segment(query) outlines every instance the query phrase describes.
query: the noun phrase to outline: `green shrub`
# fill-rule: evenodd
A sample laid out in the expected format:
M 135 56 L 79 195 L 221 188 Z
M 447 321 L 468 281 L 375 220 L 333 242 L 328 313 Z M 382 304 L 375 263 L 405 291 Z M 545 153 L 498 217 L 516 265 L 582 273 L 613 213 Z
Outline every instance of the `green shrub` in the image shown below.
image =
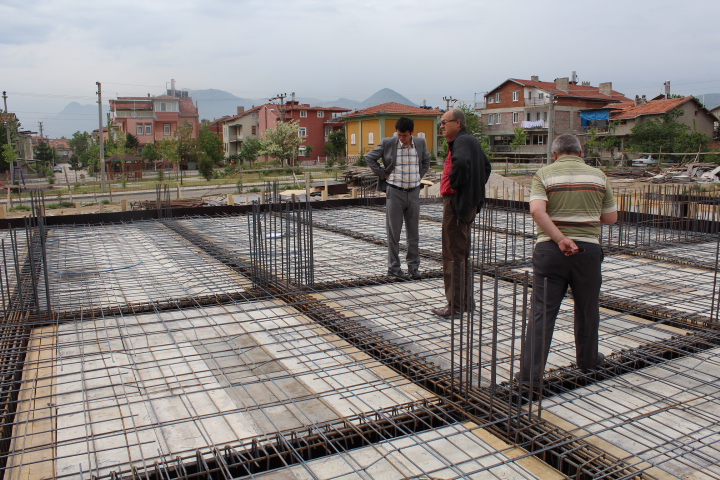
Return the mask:
M 29 206 L 23 205 L 18 205 L 14 207 L 8 210 L 12 211 L 29 211 L 31 208 Z
M 60 208 L 60 205 L 55 203 L 51 203 L 46 205 L 46 209 L 55 209 Z
M 106 199 L 104 199 L 100 202 L 104 205 L 110 204 L 111 203 L 110 200 Z

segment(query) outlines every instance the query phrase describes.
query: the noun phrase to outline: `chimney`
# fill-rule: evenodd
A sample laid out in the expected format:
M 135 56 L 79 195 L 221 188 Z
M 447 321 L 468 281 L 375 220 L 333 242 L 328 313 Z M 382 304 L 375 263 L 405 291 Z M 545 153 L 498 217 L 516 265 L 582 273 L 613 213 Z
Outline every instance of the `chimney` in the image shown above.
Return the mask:
M 599 84 L 599 93 L 608 96 L 612 96 L 612 82 L 605 82 Z
M 243 111 L 245 110 L 243 106 L 238 106 L 237 109 L 237 114 L 239 115 L 245 112 Z
M 559 78 L 555 79 L 555 84 L 557 89 L 565 92 L 569 92 L 569 80 L 568 76 L 563 78 Z
M 574 72 L 573 70 L 570 83 L 577 85 L 578 81 L 578 78 L 575 70 Z
M 666 99 L 669 99 L 670 97 L 670 86 L 671 82 L 670 81 L 666 81 L 665 83 L 664 81 L 665 95 Z
M 584 86 L 588 86 L 588 87 L 590 86 L 590 82 L 588 81 L 583 81 L 581 85 Z
M 539 76 L 531 76 L 531 81 L 537 81 L 535 82 L 539 81 Z
M 642 103 L 641 104 L 643 105 L 647 103 L 646 95 L 642 95 L 641 100 Z
M 641 105 L 641 101 L 639 95 L 637 95 L 635 96 L 634 105 L 636 106 Z

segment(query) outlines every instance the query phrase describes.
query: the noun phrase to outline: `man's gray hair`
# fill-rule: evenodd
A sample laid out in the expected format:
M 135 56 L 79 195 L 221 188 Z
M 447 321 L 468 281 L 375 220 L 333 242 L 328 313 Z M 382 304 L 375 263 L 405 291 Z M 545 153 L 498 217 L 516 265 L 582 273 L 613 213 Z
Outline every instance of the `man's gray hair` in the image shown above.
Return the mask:
M 564 134 L 559 136 L 552 142 L 551 152 L 560 155 L 574 155 L 581 156 L 583 151 L 579 140 L 576 136 L 569 134 Z
M 452 117 L 453 120 L 458 120 L 461 128 L 466 128 L 466 118 L 464 113 L 462 109 L 458 108 L 454 108 L 450 110 Z

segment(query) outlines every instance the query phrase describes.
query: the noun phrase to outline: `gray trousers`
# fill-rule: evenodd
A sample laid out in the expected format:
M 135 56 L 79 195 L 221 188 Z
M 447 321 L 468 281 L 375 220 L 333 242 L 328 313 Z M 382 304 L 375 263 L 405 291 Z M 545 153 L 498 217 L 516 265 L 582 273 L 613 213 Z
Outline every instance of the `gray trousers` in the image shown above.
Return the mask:
M 572 290 L 574 304 L 574 330 L 577 366 L 581 369 L 596 367 L 598 360 L 599 296 L 602 281 L 601 272 L 601 264 L 604 256 L 600 245 L 584 242 L 575 242 L 584 251 L 570 256 L 565 256 L 554 241 L 546 241 L 536 245 L 533 257 L 533 279 L 532 310 L 522 348 L 520 372 L 523 380 L 539 381 L 542 377 L 543 372 L 549 353 L 556 319 L 564 296 L 569 285 Z
M 403 223 L 405 224 L 407 243 L 407 249 L 406 262 L 409 269 L 418 268 L 420 263 L 419 252 L 419 233 L 420 187 L 408 192 L 396 189 L 388 186 L 386 193 L 386 227 L 388 250 L 388 269 L 394 272 L 401 271 L 401 265 L 399 255 L 399 245 Z

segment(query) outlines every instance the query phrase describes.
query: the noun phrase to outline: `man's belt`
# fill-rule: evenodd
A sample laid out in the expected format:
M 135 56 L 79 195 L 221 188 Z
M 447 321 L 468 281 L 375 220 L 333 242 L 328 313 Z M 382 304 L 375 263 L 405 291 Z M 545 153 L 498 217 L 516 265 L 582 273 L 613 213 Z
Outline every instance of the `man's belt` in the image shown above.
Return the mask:
M 419 186 L 420 185 L 410 188 L 405 188 L 399 187 L 395 185 L 388 183 L 387 184 L 388 186 L 394 189 L 400 190 L 401 191 L 410 192 L 418 188 Z

